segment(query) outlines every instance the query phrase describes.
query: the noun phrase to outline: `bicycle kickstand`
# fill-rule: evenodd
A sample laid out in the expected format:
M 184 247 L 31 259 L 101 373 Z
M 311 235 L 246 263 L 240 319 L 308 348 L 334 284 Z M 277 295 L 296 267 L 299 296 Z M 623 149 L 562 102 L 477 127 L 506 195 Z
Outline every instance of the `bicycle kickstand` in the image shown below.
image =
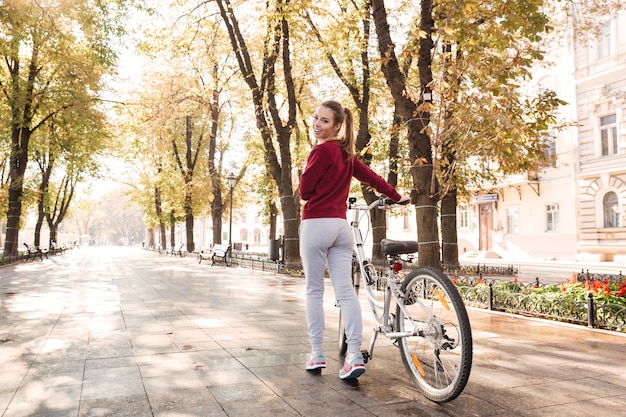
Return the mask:
M 373 329 L 373 333 L 372 337 L 370 341 L 369 351 L 362 351 L 363 359 L 364 357 L 364 362 L 368 363 L 368 360 L 373 358 L 373 355 L 374 347 L 379 331 L 378 329 Z

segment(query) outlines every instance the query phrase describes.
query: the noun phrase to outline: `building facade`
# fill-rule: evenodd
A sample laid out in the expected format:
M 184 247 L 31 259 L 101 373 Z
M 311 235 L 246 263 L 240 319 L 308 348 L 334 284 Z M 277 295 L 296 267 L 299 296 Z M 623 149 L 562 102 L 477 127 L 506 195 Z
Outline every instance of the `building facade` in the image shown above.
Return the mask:
M 569 104 L 562 108 L 561 120 L 574 122 L 569 128 L 553 132 L 551 146 L 546 150 L 552 158 L 552 163 L 538 172 L 508 177 L 498 184 L 477 190 L 471 201 L 459 207 L 459 252 L 477 250 L 505 258 L 527 258 L 626 262 L 626 88 L 626 12 L 621 12 L 601 25 L 600 35 L 585 42 L 570 41 L 565 45 L 555 47 L 549 54 L 555 65 L 535 72 L 536 88 L 549 88 Z
M 578 123 L 578 169 L 576 179 L 579 205 L 578 222 L 579 236 L 577 249 L 581 257 L 602 261 L 626 261 L 626 141 L 626 12 L 620 12 L 618 16 L 607 21 L 602 25 L 598 38 L 583 46 L 575 49 L 575 71 Z

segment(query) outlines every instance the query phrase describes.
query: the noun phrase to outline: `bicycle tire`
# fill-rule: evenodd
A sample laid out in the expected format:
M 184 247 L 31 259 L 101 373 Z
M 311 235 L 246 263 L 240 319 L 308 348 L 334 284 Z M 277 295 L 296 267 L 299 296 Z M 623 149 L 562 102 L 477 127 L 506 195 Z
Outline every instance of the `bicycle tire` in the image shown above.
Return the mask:
M 406 368 L 415 381 L 421 393 L 430 400 L 436 403 L 448 402 L 459 396 L 467 384 L 471 370 L 473 353 L 471 328 L 465 306 L 456 288 L 446 275 L 436 269 L 429 267 L 419 267 L 407 275 L 401 287 L 404 298 L 404 306 L 418 326 L 418 335 L 398 339 L 401 355 Z M 412 324 L 405 316 L 401 308 L 397 305 L 396 314 L 396 327 L 399 332 L 407 331 Z

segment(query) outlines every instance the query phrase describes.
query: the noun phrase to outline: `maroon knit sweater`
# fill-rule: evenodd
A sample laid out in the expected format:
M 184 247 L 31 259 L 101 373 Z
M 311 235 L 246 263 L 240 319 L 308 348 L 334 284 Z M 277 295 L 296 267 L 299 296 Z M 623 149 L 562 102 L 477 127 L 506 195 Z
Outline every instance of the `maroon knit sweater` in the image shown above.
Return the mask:
M 348 194 L 352 177 L 371 186 L 377 191 L 396 201 L 401 200 L 401 195 L 381 177 L 355 157 L 350 165 L 337 141 L 329 141 L 315 146 L 309 155 L 305 169 L 300 179 L 299 190 L 299 197 L 303 200 L 307 201 L 302 212 L 302 219 L 317 218 L 346 218 Z

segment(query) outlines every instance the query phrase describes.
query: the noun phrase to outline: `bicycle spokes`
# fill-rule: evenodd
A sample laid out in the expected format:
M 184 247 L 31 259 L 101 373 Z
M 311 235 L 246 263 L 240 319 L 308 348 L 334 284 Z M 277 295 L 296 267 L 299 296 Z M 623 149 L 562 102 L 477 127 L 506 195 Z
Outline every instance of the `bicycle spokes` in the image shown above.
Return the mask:
M 472 344 L 468 318 L 460 297 L 451 282 L 441 272 L 428 268 L 419 268 L 407 276 L 402 286 L 404 297 L 404 305 L 397 308 L 397 331 L 414 335 L 398 339 L 404 363 L 424 395 L 433 401 L 440 402 L 450 401 L 461 393 L 468 380 L 471 366 Z

